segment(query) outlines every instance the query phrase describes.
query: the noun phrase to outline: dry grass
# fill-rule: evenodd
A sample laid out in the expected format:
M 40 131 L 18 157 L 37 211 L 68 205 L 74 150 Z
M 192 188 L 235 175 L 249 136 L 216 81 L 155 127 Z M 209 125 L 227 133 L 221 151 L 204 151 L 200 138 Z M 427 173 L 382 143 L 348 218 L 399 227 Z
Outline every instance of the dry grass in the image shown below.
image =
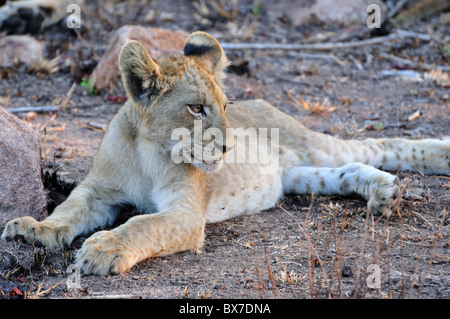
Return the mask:
M 298 216 L 281 206 L 277 207 L 278 213 L 285 214 L 290 221 L 296 224 L 299 241 L 288 246 L 266 245 L 272 240 L 264 235 L 266 267 L 262 268 L 258 262 L 256 272 L 260 282 L 260 289 L 272 291 L 272 298 L 284 298 L 288 296 L 296 298 L 358 298 L 375 298 L 388 299 L 423 298 L 423 289 L 427 281 L 448 280 L 445 275 L 437 276 L 430 273 L 431 267 L 444 257 L 436 252 L 444 247 L 449 235 L 445 233 L 444 221 L 446 217 L 445 212 L 440 219 L 421 221 L 428 228 L 427 243 L 419 248 L 425 248 L 425 255 L 415 254 L 410 246 L 414 240 L 424 242 L 410 237 L 409 232 L 415 230 L 411 224 L 417 213 L 406 211 L 400 214 L 403 207 L 398 205 L 392 208 L 396 213 L 389 218 L 373 216 L 366 208 L 346 208 L 340 204 L 320 197 L 318 204 L 313 202 L 302 219 L 298 221 Z M 375 266 L 380 268 L 379 287 L 372 287 L 375 278 L 372 272 Z M 269 264 L 269 255 L 276 255 L 279 250 L 285 250 L 276 261 Z M 450 261 L 445 258 L 443 262 Z

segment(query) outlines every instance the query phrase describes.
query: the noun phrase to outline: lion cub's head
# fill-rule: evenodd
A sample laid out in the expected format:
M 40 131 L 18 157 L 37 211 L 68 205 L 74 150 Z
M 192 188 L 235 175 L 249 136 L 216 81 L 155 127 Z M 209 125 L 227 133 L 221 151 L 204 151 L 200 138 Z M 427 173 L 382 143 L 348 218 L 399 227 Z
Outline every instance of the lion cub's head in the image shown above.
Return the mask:
M 156 61 L 152 59 L 146 49 L 138 41 L 130 41 L 123 47 L 119 59 L 123 82 L 130 100 L 138 111 L 141 120 L 140 131 L 141 136 L 157 142 L 162 146 L 163 151 L 170 155 L 175 162 L 188 162 L 205 171 L 212 171 L 219 167 L 223 161 L 226 153 L 234 146 L 234 137 L 226 135 L 226 130 L 229 126 L 226 114 L 227 99 L 222 89 L 222 81 L 225 76 L 224 70 L 228 63 L 222 48 L 217 40 L 205 32 L 195 32 L 188 37 L 184 49 L 184 55 L 175 55 L 161 58 Z

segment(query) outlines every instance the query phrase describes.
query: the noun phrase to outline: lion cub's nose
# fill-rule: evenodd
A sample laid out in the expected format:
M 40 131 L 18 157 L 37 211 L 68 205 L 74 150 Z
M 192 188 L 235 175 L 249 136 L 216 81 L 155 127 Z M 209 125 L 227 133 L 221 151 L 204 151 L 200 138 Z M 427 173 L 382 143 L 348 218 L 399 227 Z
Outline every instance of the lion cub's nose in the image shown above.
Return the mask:
M 224 154 L 228 152 L 234 148 L 234 145 L 230 147 L 229 147 L 225 145 L 222 146 L 222 151 Z

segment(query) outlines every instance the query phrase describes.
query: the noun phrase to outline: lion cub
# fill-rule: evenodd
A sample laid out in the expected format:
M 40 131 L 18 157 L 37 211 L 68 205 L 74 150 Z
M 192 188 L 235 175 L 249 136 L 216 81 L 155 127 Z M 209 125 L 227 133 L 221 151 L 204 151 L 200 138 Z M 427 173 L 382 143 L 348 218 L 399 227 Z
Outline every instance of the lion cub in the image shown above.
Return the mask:
M 450 140 L 432 140 L 376 139 L 343 141 L 308 129 L 294 119 L 261 100 L 237 102 L 228 102 L 223 90 L 224 71 L 228 62 L 218 41 L 207 33 L 195 32 L 187 39 L 183 55 L 173 55 L 154 61 L 143 46 L 135 41 L 128 42 L 122 50 L 119 60 L 122 77 L 129 99 L 111 122 L 100 145 L 92 167 L 86 178 L 50 216 L 39 222 L 28 216 L 13 220 L 6 225 L 2 238 L 11 240 L 21 235 L 27 242 L 60 247 L 70 244 L 75 237 L 112 224 L 124 205 L 132 204 L 142 213 L 110 231 L 99 231 L 87 239 L 77 254 L 76 262 L 83 272 L 101 275 L 122 273 L 143 259 L 202 247 L 205 223 L 221 221 L 239 215 L 256 213 L 274 207 L 284 194 L 358 194 L 368 201 L 368 208 L 376 212 L 389 214 L 389 204 L 399 196 L 397 177 L 374 167 L 390 170 L 415 168 L 427 174 L 449 173 Z

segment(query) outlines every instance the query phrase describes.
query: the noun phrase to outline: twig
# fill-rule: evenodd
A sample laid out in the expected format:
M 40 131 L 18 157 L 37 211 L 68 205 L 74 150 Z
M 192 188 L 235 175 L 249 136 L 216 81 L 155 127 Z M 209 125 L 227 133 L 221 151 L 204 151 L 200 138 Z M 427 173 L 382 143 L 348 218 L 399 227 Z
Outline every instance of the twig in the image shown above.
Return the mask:
M 278 299 L 278 295 L 279 293 L 275 280 L 274 280 L 272 271 L 270 266 L 270 262 L 268 254 L 267 245 L 267 238 L 266 231 L 264 231 L 265 250 L 265 254 L 266 260 L 269 276 L 272 286 L 272 288 L 275 300 L 276 299 Z
M 16 265 L 20 264 L 19 263 L 19 258 L 13 253 L 7 250 L 3 250 L 7 253 L 8 253 L 15 258 L 16 262 Z
M 286 274 L 287 281 L 293 295 L 295 299 L 299 299 L 298 298 L 295 291 L 293 287 L 293 284 L 291 276 L 288 272 L 287 269 L 282 261 L 283 260 L 279 260 L 281 267 L 282 265 L 283 270 Z
M 337 210 L 334 211 L 333 226 L 333 234 L 335 245 L 335 254 L 336 272 L 338 284 L 339 296 L 341 300 L 343 297 L 341 281 L 341 274 L 339 266 L 339 246 L 337 242 L 337 232 L 336 228 L 337 216 Z M 328 285 L 331 286 L 331 285 L 332 284 Z
M 87 122 L 87 126 L 90 128 L 93 128 L 99 130 L 103 132 L 105 132 L 107 127 L 109 126 L 105 124 L 101 124 L 96 122 Z
M 302 102 L 296 99 L 294 95 L 288 90 L 287 89 L 286 93 L 289 98 L 291 98 L 297 106 L 299 108 L 301 108 L 302 104 Z M 303 104 L 303 106 L 306 110 L 307 108 L 306 106 L 305 108 Z M 304 103 L 303 99 L 302 100 Z
M 425 176 L 425 174 L 413 165 L 412 167 L 417 171 L 417 174 L 418 172 L 421 176 Z
M 285 55 L 296 58 L 311 59 L 315 59 L 330 60 L 341 66 L 345 66 L 345 62 L 336 57 L 335 55 L 331 54 L 319 54 L 303 53 L 289 52 Z
M 65 98 L 61 104 L 61 109 L 64 110 L 65 110 L 72 96 L 74 91 L 75 91 L 77 85 L 75 81 L 67 93 Z
M 85 127 L 90 129 L 99 131 L 104 132 L 106 131 L 107 126 L 106 124 L 102 124 L 95 122 L 87 122 L 87 125 Z
M 284 99 L 277 94 L 275 94 L 275 98 L 281 101 L 282 102 L 286 103 L 296 108 L 296 109 L 300 109 L 301 111 L 301 108 L 299 106 L 292 102 Z
M 440 40 L 434 38 L 426 34 L 417 33 L 417 32 L 399 29 L 394 29 L 395 34 L 402 38 L 417 38 L 423 41 L 429 41 L 434 40 L 438 42 L 440 42 Z
M 356 298 L 360 298 L 360 294 L 361 274 L 361 269 L 360 265 L 362 264 L 362 260 L 365 249 L 365 247 L 368 231 L 368 223 L 369 217 L 366 215 L 366 217 L 364 220 L 364 232 L 362 237 L 362 241 L 360 243 L 360 248 L 359 258 L 357 266 L 357 275 L 354 292 L 353 297 Z M 371 210 L 369 208 L 366 214 L 373 215 Z
M 221 43 L 222 48 L 226 50 L 247 50 L 251 49 L 262 50 L 309 50 L 307 49 L 316 50 L 330 50 L 342 48 L 348 48 L 376 44 L 400 38 L 397 34 L 391 34 L 383 37 L 374 38 L 360 41 L 344 42 L 335 42 L 303 44 L 290 44 L 268 43 Z
M 43 131 L 46 129 L 48 125 L 56 119 L 57 115 L 56 113 L 48 120 L 40 127 L 38 128 Z
M 446 0 L 420 0 L 422 1 L 417 1 L 414 5 L 398 14 L 392 21 L 393 26 L 400 26 L 406 28 L 410 26 L 413 23 L 423 18 L 428 17 L 439 12 L 442 12 L 446 9 L 450 7 L 450 1 Z
M 37 299 L 38 298 L 41 296 L 46 294 L 58 286 L 62 284 L 62 282 L 60 282 L 41 292 L 40 290 L 41 290 L 43 282 L 39 285 L 37 292 L 36 291 L 33 297 L 33 298 Z
M 253 245 L 253 251 L 255 256 L 256 264 L 256 271 L 258 279 L 260 286 L 260 292 L 261 298 L 263 298 L 263 294 L 264 288 L 263 290 L 264 285 L 262 280 L 261 275 L 259 268 L 259 264 L 256 249 L 256 245 Z
M 53 106 L 36 106 L 26 107 L 12 108 L 8 108 L 9 111 L 14 114 L 20 113 L 33 112 L 40 113 L 53 112 L 57 112 L 61 110 L 61 105 L 57 105 Z M 99 105 L 97 104 L 88 104 L 86 105 L 78 105 L 74 107 L 66 108 L 69 110 L 76 108 L 80 109 L 85 108 L 93 107 Z
M 432 65 L 424 63 L 416 63 L 408 59 L 402 58 L 394 55 L 381 52 L 380 54 L 379 52 L 379 57 L 391 60 L 396 63 L 405 65 L 411 68 L 416 69 L 421 69 L 419 68 L 428 69 L 434 69 L 432 68 L 440 69 L 443 71 L 450 71 L 450 67 L 449 66 L 437 65 Z
M 399 2 L 398 0 L 394 7 L 390 10 L 388 14 L 388 18 L 392 18 L 393 17 L 402 10 L 402 9 L 408 1 L 409 0 L 400 0 Z
M 419 213 L 414 211 L 411 212 L 418 216 L 423 220 L 432 228 L 433 228 L 433 224 L 432 224 L 423 216 Z
M 390 34 L 386 36 L 380 37 L 357 41 L 343 42 L 310 43 L 296 44 L 265 43 L 221 43 L 222 48 L 226 50 L 247 50 L 251 49 L 258 50 L 330 50 L 346 48 L 350 48 L 370 45 L 384 43 L 388 41 L 397 40 L 407 38 L 417 38 L 424 41 L 439 40 L 433 38 L 428 35 L 405 30 L 395 29 L 394 33 Z
M 8 109 L 10 112 L 15 114 L 18 113 L 34 112 L 38 113 L 53 112 L 57 112 L 60 108 L 60 106 L 39 106 L 37 107 L 26 107 L 12 108 Z
M 408 116 L 407 120 L 409 121 L 407 122 L 410 122 L 416 119 L 422 115 L 422 112 L 419 110 L 416 111 L 409 116 Z
M 310 238 L 309 234 L 306 234 L 306 236 L 308 244 L 308 264 L 309 282 L 311 299 L 313 299 L 314 295 L 313 282 L 312 270 L 311 259 L 311 247 Z
M 362 66 L 361 62 L 360 62 L 354 57 L 352 56 L 354 55 L 349 54 L 349 58 L 355 65 L 358 69 L 358 70 L 363 71 L 364 71 L 364 67 Z

